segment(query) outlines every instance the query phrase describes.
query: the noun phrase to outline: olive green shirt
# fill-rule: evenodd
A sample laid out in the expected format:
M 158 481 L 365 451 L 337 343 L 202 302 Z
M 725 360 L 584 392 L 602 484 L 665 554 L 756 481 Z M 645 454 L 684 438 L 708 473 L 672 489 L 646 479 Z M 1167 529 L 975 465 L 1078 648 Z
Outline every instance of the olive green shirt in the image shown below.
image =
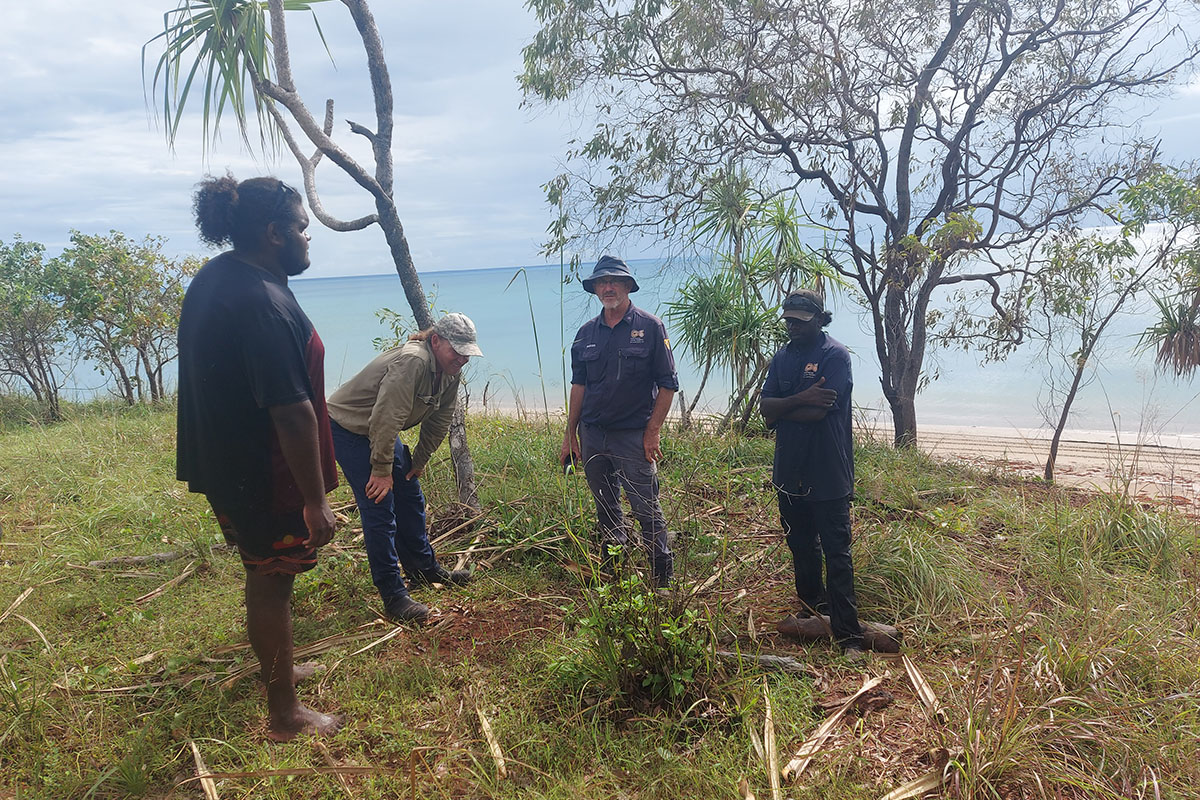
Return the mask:
M 381 477 L 391 475 L 394 456 L 394 443 L 399 432 L 421 424 L 419 440 L 412 454 L 412 469 L 422 470 L 447 433 L 457 396 L 460 378 L 437 372 L 435 357 L 427 341 L 419 341 L 385 351 L 330 396 L 327 402 L 330 417 L 347 431 L 368 437 L 370 443 L 372 475 Z

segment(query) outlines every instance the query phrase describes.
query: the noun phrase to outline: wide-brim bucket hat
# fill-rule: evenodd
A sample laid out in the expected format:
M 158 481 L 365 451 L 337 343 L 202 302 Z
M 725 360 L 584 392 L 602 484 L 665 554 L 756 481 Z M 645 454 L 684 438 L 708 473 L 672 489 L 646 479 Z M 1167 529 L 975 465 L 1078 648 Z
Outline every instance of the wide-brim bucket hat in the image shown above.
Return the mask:
M 581 280 L 584 290 L 595 295 L 594 282 L 599 278 L 609 276 L 628 278 L 633 283 L 630 292 L 637 292 L 640 288 L 626 263 L 620 259 L 606 255 L 601 257 L 595 266 L 591 275 Z

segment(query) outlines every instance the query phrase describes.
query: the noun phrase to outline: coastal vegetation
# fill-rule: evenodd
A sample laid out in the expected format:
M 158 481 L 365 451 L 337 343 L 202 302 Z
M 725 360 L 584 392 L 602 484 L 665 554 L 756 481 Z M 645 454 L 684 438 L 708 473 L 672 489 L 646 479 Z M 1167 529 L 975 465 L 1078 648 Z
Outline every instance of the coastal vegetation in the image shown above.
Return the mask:
M 1067 229 L 1105 224 L 1117 192 L 1153 170 L 1160 144 L 1139 123 L 1158 98 L 1188 83 L 1200 54 L 1200 44 L 1185 32 L 1195 24 L 1195 7 L 1176 0 L 1061 0 L 1055 3 L 940 0 L 932 3 L 841 4 L 810 0 L 687 3 L 530 0 L 541 27 L 525 51 L 524 87 L 527 103 L 572 108 L 588 131 L 569 146 L 566 170 L 547 184 L 551 202 L 561 209 L 551 245 L 580 247 L 624 233 L 660 236 L 669 243 L 705 213 L 713 177 L 731 165 L 747 174 L 766 196 L 796 200 L 821 236 L 807 247 L 847 282 L 870 315 L 883 392 L 891 410 L 895 443 L 914 444 L 918 433 L 916 395 L 927 379 L 926 359 L 944 335 L 959 341 L 963 331 L 945 305 L 955 292 L 977 299 L 1004 322 L 1005 335 L 1020 342 L 1023 294 L 1005 291 L 1036 276 L 1048 244 Z M 1170 307 L 1187 311 L 1169 352 L 1192 353 L 1200 285 L 1193 269 L 1189 288 Z
M 167 140 L 173 147 L 189 102 L 201 104 L 204 139 L 216 138 L 223 111 L 229 110 L 248 149 L 255 150 L 250 137 L 251 107 L 256 113 L 261 152 L 274 154 L 283 142 L 303 173 L 303 194 L 313 215 L 330 231 L 349 232 L 377 226 L 381 229 L 417 330 L 430 329 L 435 320 L 414 262 L 395 199 L 393 141 L 395 102 L 382 38 L 367 0 L 343 0 L 357 32 L 367 64 L 366 82 L 370 84 L 374 119 L 370 125 L 347 119 L 345 139 L 339 140 L 334 131 L 334 99 L 325 99 L 323 117 L 319 122 L 295 84 L 288 43 L 287 12 L 310 12 L 320 34 L 312 6 L 322 0 L 182 0 L 163 16 L 164 30 L 143 46 L 143 73 L 148 48 L 162 48 L 151 78 L 151 94 L 160 94 Z M 317 171 L 322 163 L 332 164 L 368 194 L 375 211 L 353 219 L 341 219 L 326 209 L 317 184 Z M 479 507 L 471 453 L 467 444 L 463 403 L 461 397 L 451 422 L 448 442 L 455 464 L 460 502 L 472 508 Z M 363 137 L 370 145 L 369 160 L 354 157 L 352 137 Z M 191 81 L 197 73 L 206 76 L 203 85 Z M 303 150 L 302 140 L 315 150 L 310 154 Z
M 66 406 L 62 423 L 42 425 L 7 416 L 0 438 L 0 765 L 0 798 L 249 797 L 769 797 L 771 741 L 781 766 L 866 679 L 881 679 L 852 711 L 839 718 L 799 778 L 782 784 L 787 796 L 878 798 L 916 778 L 952 798 L 1197 798 L 1200 784 L 1200 536 L 1195 520 L 1124 494 L 1089 494 L 932 461 L 915 450 L 893 450 L 889 435 L 859 439 L 854 551 L 864 618 L 900 626 L 909 665 L 936 696 L 937 708 L 924 705 L 904 661 L 877 655 L 864 667 L 850 666 L 827 644 L 800 645 L 775 633 L 774 622 L 792 609 L 791 574 L 769 484 L 771 440 L 758 436 L 697 430 L 664 436 L 663 498 L 679 556 L 678 587 L 663 595 L 636 580 L 594 586 L 587 545 L 593 510 L 583 479 L 555 469 L 558 426 L 534 419 L 473 417 L 469 428 L 481 482 L 482 518 L 458 510 L 452 468 L 443 450 L 422 478 L 431 504 L 432 535 L 443 560 L 471 562 L 476 580 L 461 590 L 425 590 L 438 616 L 425 628 L 397 627 L 381 619 L 361 548 L 353 502 L 344 486 L 332 498 L 344 517 L 337 539 L 295 586 L 296 639 L 320 668 L 300 691 L 348 720 L 335 736 L 279 746 L 265 742 L 254 661 L 243 640 L 240 563 L 222 542 L 204 500 L 174 480 L 174 415 L 168 407 Z M 796 658 L 799 674 L 768 668 L 763 654 Z M 482 720 L 506 762 L 502 778 Z
M 71 245 L 55 258 L 46 259 L 44 245 L 15 237 L 10 243 L 0 242 L 0 389 L 32 397 L 31 414 L 50 420 L 61 418 L 61 391 L 73 365 L 83 358 L 92 361 L 106 381 L 106 388 L 128 405 L 166 400 L 165 367 L 176 358 L 176 337 L 185 283 L 201 264 L 197 258 L 170 258 L 163 253 L 164 238 L 148 236 L 139 242 L 114 229 L 105 236 L 71 232 Z M 21 403 L 15 396 L 6 402 Z

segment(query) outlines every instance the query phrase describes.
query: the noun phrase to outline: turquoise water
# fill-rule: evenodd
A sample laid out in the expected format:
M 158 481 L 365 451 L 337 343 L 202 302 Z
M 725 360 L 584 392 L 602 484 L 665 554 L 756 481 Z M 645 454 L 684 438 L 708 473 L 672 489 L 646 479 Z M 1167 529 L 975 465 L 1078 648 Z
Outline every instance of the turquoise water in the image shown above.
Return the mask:
M 481 408 L 486 390 L 488 408 L 559 409 L 563 408 L 564 340 L 568 346 L 580 324 L 599 311 L 599 303 L 576 282 L 563 287 L 557 266 L 429 273 L 421 277 L 437 311 L 461 311 L 475 320 L 484 357 L 472 360 L 466 373 L 473 408 Z M 1139 323 L 1131 319 L 1110 338 L 1109 355 L 1095 370 L 1092 383 L 1083 389 L 1070 424 L 1072 429 L 1133 433 L 1142 428 L 1159 435 L 1200 434 L 1200 381 L 1178 383 L 1155 372 L 1151 356 L 1129 354 Z M 981 366 L 972 353 L 941 352 L 928 361 L 930 374 L 939 375 L 918 397 L 918 419 L 920 424 L 1029 428 L 1044 427 L 1037 405 L 1046 367 L 1032 347 L 1006 362 Z M 327 349 L 326 372 L 330 391 L 373 357 L 372 339 L 387 333 L 374 314 L 382 305 L 398 310 L 407 308 L 397 277 L 389 275 L 292 281 L 293 290 L 321 333 Z M 854 357 L 855 403 L 871 415 L 886 409 L 879 386 L 879 372 L 865 313 L 846 297 L 831 300 L 834 322 L 828 330 L 850 348 Z M 657 260 L 631 263 L 642 289 L 631 297 L 637 305 L 660 315 L 686 273 L 678 266 L 663 272 Z M 690 398 L 699 383 L 699 368 L 677 346 L 676 353 L 682 389 Z M 715 408 L 724 397 L 729 378 L 713 375 L 701 403 Z
M 472 409 L 492 409 L 561 410 L 564 405 L 564 340 L 568 346 L 580 324 L 599 312 L 599 303 L 576 282 L 562 286 L 557 265 L 429 273 L 421 276 L 436 312 L 461 311 L 475 320 L 484 357 L 472 360 L 465 371 Z M 1200 433 L 1200 380 L 1178 382 L 1156 373 L 1150 354 L 1130 354 L 1141 320 L 1129 319 L 1109 338 L 1108 357 L 1099 359 L 1090 384 L 1081 391 L 1069 428 L 1080 430 L 1165 437 Z M 1046 427 L 1037 407 L 1047 365 L 1032 347 L 1002 363 L 981 366 L 974 355 L 958 351 L 938 353 L 927 360 L 927 374 L 938 376 L 918 395 L 918 424 L 1031 429 Z M 291 287 L 326 342 L 327 391 L 332 391 L 374 357 L 373 340 L 389 333 L 375 313 L 381 308 L 408 309 L 397 276 L 387 275 L 292 280 Z M 855 405 L 890 424 L 879 386 L 879 372 L 865 313 L 846 296 L 829 301 L 834 320 L 828 331 L 850 348 L 854 361 Z M 631 297 L 637 305 L 660 315 L 686 273 L 678 265 L 664 271 L 659 261 L 631 261 L 642 290 Z M 690 399 L 699 383 L 699 370 L 685 351 L 675 348 L 682 389 Z M 72 377 L 72 396 L 95 396 L 104 381 L 83 364 Z M 717 411 L 728 390 L 728 376 L 712 375 L 701 406 Z

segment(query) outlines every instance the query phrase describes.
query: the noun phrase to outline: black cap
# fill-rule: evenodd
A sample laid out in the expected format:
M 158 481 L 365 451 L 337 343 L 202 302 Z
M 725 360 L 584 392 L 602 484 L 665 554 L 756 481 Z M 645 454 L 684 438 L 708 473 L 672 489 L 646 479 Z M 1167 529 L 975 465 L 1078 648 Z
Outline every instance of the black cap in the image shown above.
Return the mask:
M 783 304 L 783 312 L 782 317 L 786 319 L 791 318 L 806 322 L 810 320 L 816 315 L 824 312 L 823 300 L 817 293 L 810 290 L 798 290 L 788 295 Z
M 605 254 L 599 260 L 590 276 L 582 280 L 582 284 L 585 291 L 595 294 L 594 287 L 594 281 L 598 278 L 608 276 L 622 277 L 630 280 L 632 284 L 630 292 L 637 292 L 639 287 L 625 261 Z

